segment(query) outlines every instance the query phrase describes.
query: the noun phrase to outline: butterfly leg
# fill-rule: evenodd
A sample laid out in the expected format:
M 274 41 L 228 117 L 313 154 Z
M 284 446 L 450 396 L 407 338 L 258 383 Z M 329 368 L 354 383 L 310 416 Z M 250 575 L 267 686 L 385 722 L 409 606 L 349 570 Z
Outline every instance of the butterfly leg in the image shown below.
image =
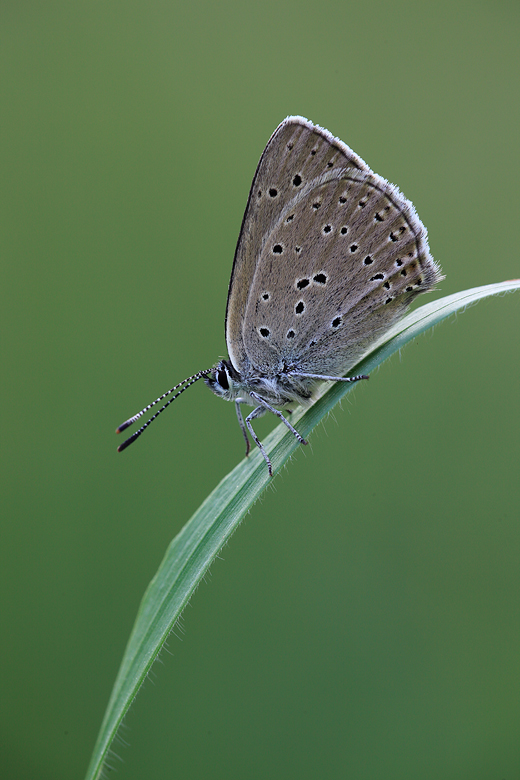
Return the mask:
M 281 411 L 277 409 L 272 406 L 260 396 L 254 392 L 250 392 L 250 396 L 264 407 L 265 407 L 264 411 L 267 410 L 271 411 L 274 414 L 283 422 L 299 442 L 301 444 L 305 445 L 308 443 L 289 422 L 284 416 Z M 254 410 L 256 413 L 257 409 Z
M 270 477 L 272 474 L 272 465 L 265 449 L 256 434 L 252 426 L 251 421 L 265 414 L 266 410 L 263 406 L 258 406 L 245 418 L 245 423 L 253 439 L 260 450 L 267 465 Z
M 246 418 L 245 422 L 255 442 L 261 451 L 264 458 L 268 466 L 270 476 L 272 476 L 272 466 L 269 458 L 263 446 L 253 430 L 251 423 L 252 420 L 263 415 L 268 410 L 277 416 L 287 427 L 299 442 L 301 444 L 305 445 L 308 443 L 288 421 L 281 412 L 272 406 L 255 392 L 250 392 L 250 396 L 261 405 L 255 408 Z
M 249 439 L 247 435 L 247 431 L 242 412 L 241 408 L 241 404 L 246 403 L 245 399 L 241 398 L 236 398 L 235 403 L 236 411 L 239 424 L 246 443 L 246 454 L 245 452 L 246 458 L 250 451 L 250 443 Z
M 293 376 L 304 377 L 326 381 L 356 382 L 365 379 L 369 379 L 369 375 L 359 375 L 351 377 L 339 377 L 307 373 L 295 371 L 288 371 L 289 376 Z

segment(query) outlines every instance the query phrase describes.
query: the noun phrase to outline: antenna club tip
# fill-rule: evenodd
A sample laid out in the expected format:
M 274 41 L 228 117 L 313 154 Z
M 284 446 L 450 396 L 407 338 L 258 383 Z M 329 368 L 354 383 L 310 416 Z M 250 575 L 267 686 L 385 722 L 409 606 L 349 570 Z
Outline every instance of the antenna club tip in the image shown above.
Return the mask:
M 118 434 L 122 432 L 132 425 L 138 418 L 138 416 L 137 416 L 130 418 L 120 425 L 118 427 L 116 430 L 116 434 Z

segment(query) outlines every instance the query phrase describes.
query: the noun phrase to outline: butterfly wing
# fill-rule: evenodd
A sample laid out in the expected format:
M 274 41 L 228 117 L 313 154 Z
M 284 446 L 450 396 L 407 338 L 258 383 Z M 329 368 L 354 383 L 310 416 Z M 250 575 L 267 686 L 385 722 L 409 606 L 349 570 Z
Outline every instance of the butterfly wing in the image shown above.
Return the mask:
M 284 121 L 273 135 L 262 156 L 253 183 L 237 248 L 228 299 L 226 334 L 231 359 L 240 372 L 249 367 L 269 376 L 290 365 L 303 372 L 343 376 L 374 340 L 399 318 L 416 295 L 431 288 L 441 275 L 429 252 L 426 232 L 413 207 L 394 186 L 372 172 L 344 143 L 299 117 Z

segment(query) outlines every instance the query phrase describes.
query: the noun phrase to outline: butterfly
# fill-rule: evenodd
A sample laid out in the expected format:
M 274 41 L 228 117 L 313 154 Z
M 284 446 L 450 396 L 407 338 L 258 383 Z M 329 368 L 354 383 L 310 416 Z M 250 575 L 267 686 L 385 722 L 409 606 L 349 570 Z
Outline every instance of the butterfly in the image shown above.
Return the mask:
M 123 431 L 166 397 L 170 399 L 138 430 L 117 449 L 122 452 L 175 399 L 200 378 L 217 396 L 235 403 L 239 424 L 246 443 L 246 456 L 250 450 L 249 433 L 260 450 L 272 477 L 272 465 L 268 454 L 255 433 L 251 422 L 267 412 L 275 413 L 302 445 L 307 443 L 282 412 L 295 405 L 310 405 L 320 384 L 325 381 L 356 382 L 368 376 L 345 376 L 375 342 L 401 317 L 416 296 L 431 289 L 443 277 L 429 250 L 427 233 L 414 208 L 395 186 L 373 172 L 349 147 L 326 130 L 299 116 L 288 117 L 278 126 L 265 147 L 254 176 L 236 248 L 227 299 L 225 330 L 228 358 L 187 378 L 123 423 L 116 432 Z M 244 420 L 242 406 L 254 407 Z

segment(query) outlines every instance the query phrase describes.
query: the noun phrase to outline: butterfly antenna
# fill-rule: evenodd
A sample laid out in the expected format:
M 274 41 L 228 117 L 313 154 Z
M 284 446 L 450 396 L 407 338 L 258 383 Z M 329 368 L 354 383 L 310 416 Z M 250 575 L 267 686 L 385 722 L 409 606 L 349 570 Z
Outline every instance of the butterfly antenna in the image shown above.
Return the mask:
M 201 378 L 208 375 L 214 369 L 208 369 L 191 376 L 181 382 L 159 397 L 136 414 L 124 422 L 116 429 L 116 433 L 119 434 L 139 419 L 154 406 L 173 393 L 175 393 L 145 424 L 119 446 L 117 451 L 121 452 L 137 439 L 150 424 L 162 412 L 180 395 L 189 387 Z

